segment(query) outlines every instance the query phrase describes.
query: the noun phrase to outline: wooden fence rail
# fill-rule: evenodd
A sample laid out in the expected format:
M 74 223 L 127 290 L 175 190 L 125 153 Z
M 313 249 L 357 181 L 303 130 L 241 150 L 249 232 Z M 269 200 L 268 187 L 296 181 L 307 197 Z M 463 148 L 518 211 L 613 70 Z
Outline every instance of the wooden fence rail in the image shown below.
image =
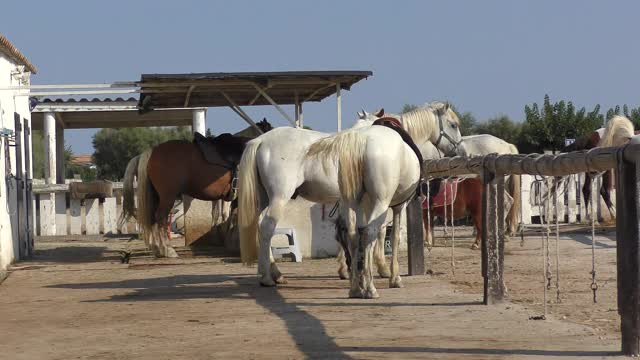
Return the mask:
M 640 355 L 640 230 L 638 217 L 640 213 L 640 145 L 633 144 L 617 148 L 597 148 L 587 151 L 575 152 L 557 155 L 501 155 L 493 154 L 480 157 L 467 158 L 457 157 L 425 161 L 423 168 L 428 177 L 444 177 L 475 174 L 481 176 L 484 185 L 483 202 L 482 271 L 485 280 L 484 299 L 485 304 L 499 303 L 505 298 L 504 276 L 504 258 L 505 224 L 503 200 L 505 175 L 564 176 L 587 172 L 601 172 L 614 168 L 617 187 L 616 202 L 617 221 L 616 225 L 618 298 L 618 311 L 621 317 L 622 350 L 625 355 Z M 422 232 L 421 218 L 408 220 L 408 241 L 423 241 L 419 237 L 410 235 Z M 424 248 L 415 244 L 408 244 L 410 262 L 424 257 Z

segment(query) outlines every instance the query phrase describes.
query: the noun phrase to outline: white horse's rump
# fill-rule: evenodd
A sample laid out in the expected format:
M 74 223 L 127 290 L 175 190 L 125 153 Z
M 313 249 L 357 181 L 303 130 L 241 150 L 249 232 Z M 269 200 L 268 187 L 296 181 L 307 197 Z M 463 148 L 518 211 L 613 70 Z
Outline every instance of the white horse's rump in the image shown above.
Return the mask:
M 277 128 L 249 142 L 240 163 L 239 200 L 239 217 L 240 237 L 243 263 L 252 263 L 258 260 L 258 270 L 261 284 L 271 286 L 284 280 L 277 266 L 270 255 L 271 238 L 278 221 L 282 216 L 285 206 L 294 193 L 310 201 L 327 204 L 335 203 L 340 197 L 337 161 L 319 164 L 318 161 L 306 156 L 309 149 L 314 142 L 329 136 L 329 134 L 308 130 L 292 128 Z M 445 103 L 435 103 L 415 110 L 414 113 L 431 112 L 432 116 L 419 117 L 429 123 L 414 132 L 425 136 L 425 139 L 413 139 L 418 143 L 428 140 L 438 141 L 441 133 L 445 133 L 457 142 L 461 137 L 457 127 L 459 122 L 456 115 Z M 455 147 L 446 138 L 439 143 L 440 150 L 448 152 Z M 341 202 L 341 214 L 347 214 L 345 205 Z M 351 181 L 344 178 L 343 183 L 347 184 Z M 417 119 L 410 124 L 416 126 Z M 359 185 L 352 183 L 353 189 Z M 259 244 L 260 252 L 255 248 Z
M 374 298 L 378 296 L 373 282 L 371 269 L 372 265 L 373 248 L 386 218 L 387 209 L 393 205 L 394 219 L 398 219 L 406 201 L 413 196 L 419 183 L 421 166 L 415 153 L 394 130 L 380 125 L 339 134 L 322 140 L 312 145 L 307 155 L 310 160 L 320 160 L 324 165 L 332 161 L 337 161 L 341 200 L 356 216 L 356 225 L 347 220 L 350 235 L 349 244 L 349 252 L 353 256 L 350 297 Z M 397 287 L 401 286 L 397 262 L 397 248 L 395 246 L 391 271 L 391 286 Z M 359 235 L 354 234 L 357 228 Z M 394 236 L 394 242 L 399 240 Z

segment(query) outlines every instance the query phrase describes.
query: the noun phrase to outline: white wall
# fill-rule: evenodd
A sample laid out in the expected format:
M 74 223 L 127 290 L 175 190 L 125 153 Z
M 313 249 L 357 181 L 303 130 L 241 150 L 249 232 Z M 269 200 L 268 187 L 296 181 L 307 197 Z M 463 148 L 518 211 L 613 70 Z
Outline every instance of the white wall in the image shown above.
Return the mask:
M 7 184 L 5 180 L 5 163 L 6 155 L 4 151 L 4 146 L 0 146 L 0 197 L 0 270 L 6 269 L 8 265 L 16 260 L 19 254 L 18 241 L 18 231 L 17 227 L 12 225 L 17 223 L 17 200 L 16 196 L 17 192 L 15 181 L 11 181 L 9 193 Z M 14 98 L 12 93 L 8 91 L 0 91 L 0 128 L 5 127 L 15 131 L 14 112 L 18 112 L 22 118 L 30 119 L 30 114 L 28 104 L 28 97 L 23 96 Z M 16 86 L 19 85 L 18 81 L 12 78 L 11 73 L 15 68 L 16 64 L 2 53 L 0 53 L 0 87 Z M 12 173 L 14 175 L 24 173 L 24 160 L 21 169 L 16 169 L 16 163 L 15 148 L 11 147 L 9 152 L 11 161 Z

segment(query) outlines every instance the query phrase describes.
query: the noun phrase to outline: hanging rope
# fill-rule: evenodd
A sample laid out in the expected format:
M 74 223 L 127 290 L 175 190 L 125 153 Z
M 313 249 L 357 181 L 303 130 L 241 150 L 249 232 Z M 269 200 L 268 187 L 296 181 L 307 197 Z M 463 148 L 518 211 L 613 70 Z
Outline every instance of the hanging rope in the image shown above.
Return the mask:
M 454 219 L 455 221 L 454 212 L 454 208 L 455 198 L 453 198 L 451 202 L 451 262 L 452 274 L 455 275 L 455 228 Z M 454 187 L 455 185 L 456 187 L 455 181 L 454 179 L 452 183 Z M 446 208 L 446 201 L 445 203 L 445 210 Z M 445 194 L 446 192 L 446 187 L 445 189 Z M 445 221 L 446 223 L 446 219 L 445 217 Z
M 551 186 L 552 184 L 550 176 L 546 178 L 547 192 L 546 200 L 545 219 L 545 250 L 546 268 L 545 272 L 547 284 L 546 285 L 547 290 L 551 290 L 552 282 L 551 262 L 550 249 L 550 232 L 551 204 L 551 197 L 549 193 L 552 189 Z
M 559 265 L 560 261 L 559 254 L 559 219 L 557 185 L 563 180 L 556 180 L 556 183 L 554 187 L 556 190 L 554 193 L 554 199 L 555 207 L 554 205 L 555 213 L 555 236 L 556 234 L 555 242 L 556 280 L 556 299 L 557 303 L 561 303 L 560 282 L 560 270 Z M 564 197 L 561 205 L 564 206 Z M 567 184 L 565 184 L 566 189 Z
M 433 274 L 431 258 L 433 243 L 435 240 L 431 234 L 433 233 L 432 230 L 431 215 L 430 208 L 432 204 L 432 200 L 430 197 L 430 182 L 427 178 L 426 184 L 427 188 L 427 200 L 428 204 L 427 209 L 427 222 L 429 234 L 425 234 L 432 239 L 427 244 L 427 268 L 426 273 L 431 275 Z
M 591 289 L 593 293 L 593 304 L 597 303 L 597 292 L 598 288 L 596 272 L 595 250 L 596 246 L 595 233 L 595 220 L 597 215 L 596 212 L 596 201 L 599 201 L 599 197 L 593 195 L 596 194 L 596 189 L 597 177 L 601 176 L 599 174 L 592 179 L 591 184 L 591 224 L 592 266 L 591 274 L 592 276 Z
M 519 224 L 520 232 L 520 247 L 524 247 L 524 232 L 525 228 L 524 217 L 524 207 L 522 204 L 523 200 L 524 202 L 524 196 L 523 187 L 524 186 L 520 186 L 520 199 L 521 203 L 520 210 L 520 220 Z M 510 175 L 513 176 L 519 176 L 520 178 L 520 184 L 522 185 L 522 175 Z M 526 200 L 530 202 L 530 199 Z
M 543 304 L 543 312 L 542 319 L 546 319 L 547 311 L 547 294 L 546 277 L 547 263 L 545 253 L 545 249 L 544 216 L 543 200 L 541 183 L 542 184 L 545 178 L 538 179 L 536 175 L 535 181 L 532 183 L 532 187 L 535 183 L 537 190 L 534 196 L 537 198 L 538 202 L 539 217 L 541 226 L 541 252 L 543 263 Z
M 448 236 L 447 221 L 448 217 L 447 216 L 447 192 L 448 178 L 444 178 L 446 179 L 442 180 L 444 184 L 444 194 L 443 192 L 444 198 L 444 231 L 443 235 L 446 239 L 447 234 Z

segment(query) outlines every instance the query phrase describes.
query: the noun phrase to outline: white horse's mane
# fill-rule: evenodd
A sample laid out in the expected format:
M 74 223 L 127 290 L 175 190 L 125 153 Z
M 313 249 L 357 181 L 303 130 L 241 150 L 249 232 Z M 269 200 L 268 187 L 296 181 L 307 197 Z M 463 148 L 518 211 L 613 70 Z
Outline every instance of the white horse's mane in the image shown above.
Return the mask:
M 625 116 L 616 115 L 608 121 L 605 127 L 604 134 L 598 145 L 600 147 L 609 147 L 622 145 L 635 135 L 633 123 Z
M 436 113 L 447 106 L 447 104 L 442 102 L 437 101 L 435 102 L 428 103 L 416 109 L 402 114 L 401 116 L 401 120 L 403 127 L 413 139 L 421 139 L 430 136 L 435 131 L 439 131 L 439 126 Z M 451 108 L 448 108 L 447 113 L 454 122 L 459 126 L 459 119 L 455 113 Z

